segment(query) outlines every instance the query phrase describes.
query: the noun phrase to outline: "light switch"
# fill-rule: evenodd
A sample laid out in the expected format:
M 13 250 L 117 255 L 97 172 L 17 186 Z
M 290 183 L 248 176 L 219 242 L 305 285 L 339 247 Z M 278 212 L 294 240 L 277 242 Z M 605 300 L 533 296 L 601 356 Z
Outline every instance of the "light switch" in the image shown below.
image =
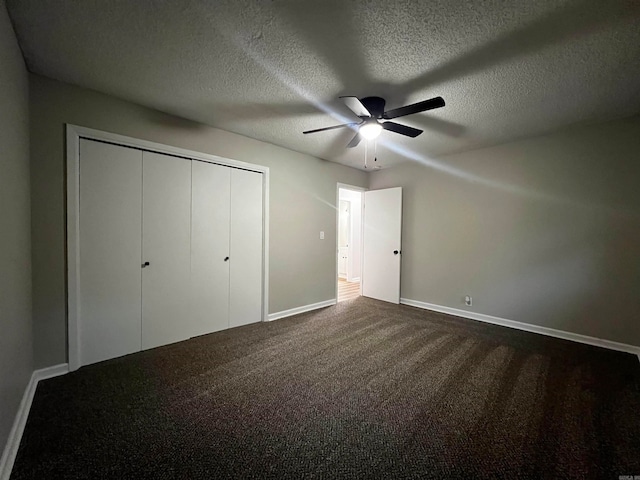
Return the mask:
M 323 240 L 324 240 L 325 236 L 324 235 L 324 231 L 320 231 L 320 239 Z

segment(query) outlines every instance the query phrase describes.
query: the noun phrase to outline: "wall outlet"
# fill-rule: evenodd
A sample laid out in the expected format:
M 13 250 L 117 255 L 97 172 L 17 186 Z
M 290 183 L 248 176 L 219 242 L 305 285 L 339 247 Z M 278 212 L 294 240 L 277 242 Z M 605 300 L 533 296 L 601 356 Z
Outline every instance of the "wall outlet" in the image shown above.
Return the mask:
M 325 236 L 324 231 L 320 231 L 320 239 L 323 240 L 324 240 Z
M 465 304 L 468 306 L 472 306 L 472 297 L 468 295 L 466 295 L 464 301 L 465 299 Z

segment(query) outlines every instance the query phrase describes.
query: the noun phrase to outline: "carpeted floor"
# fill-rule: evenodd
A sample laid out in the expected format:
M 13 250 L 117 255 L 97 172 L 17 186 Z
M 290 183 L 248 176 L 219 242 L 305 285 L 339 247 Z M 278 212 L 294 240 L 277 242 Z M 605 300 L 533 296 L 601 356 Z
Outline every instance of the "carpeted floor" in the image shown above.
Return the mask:
M 640 368 L 638 357 L 360 297 L 322 310 L 272 322 L 233 329 L 98 364 L 39 384 L 11 479 L 103 479 L 406 478 L 550 478 L 617 478 L 621 475 L 640 475 Z

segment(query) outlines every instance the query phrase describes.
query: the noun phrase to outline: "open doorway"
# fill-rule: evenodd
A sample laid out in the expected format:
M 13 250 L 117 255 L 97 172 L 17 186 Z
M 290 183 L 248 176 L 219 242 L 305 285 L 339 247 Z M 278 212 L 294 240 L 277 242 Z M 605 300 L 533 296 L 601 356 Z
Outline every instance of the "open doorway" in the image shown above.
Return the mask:
M 336 297 L 338 302 L 355 299 L 361 295 L 362 247 L 362 222 L 363 200 L 363 189 L 346 185 L 338 184 L 337 206 L 337 286 Z

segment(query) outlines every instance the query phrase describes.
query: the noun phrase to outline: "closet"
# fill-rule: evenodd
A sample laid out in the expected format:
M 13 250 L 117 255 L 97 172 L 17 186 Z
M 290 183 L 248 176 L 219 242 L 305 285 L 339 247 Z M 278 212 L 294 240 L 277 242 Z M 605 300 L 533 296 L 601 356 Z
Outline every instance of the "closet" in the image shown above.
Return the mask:
M 79 311 L 78 332 L 80 365 L 85 365 L 232 327 L 262 320 L 263 238 L 263 173 L 86 139 L 79 139 Z

